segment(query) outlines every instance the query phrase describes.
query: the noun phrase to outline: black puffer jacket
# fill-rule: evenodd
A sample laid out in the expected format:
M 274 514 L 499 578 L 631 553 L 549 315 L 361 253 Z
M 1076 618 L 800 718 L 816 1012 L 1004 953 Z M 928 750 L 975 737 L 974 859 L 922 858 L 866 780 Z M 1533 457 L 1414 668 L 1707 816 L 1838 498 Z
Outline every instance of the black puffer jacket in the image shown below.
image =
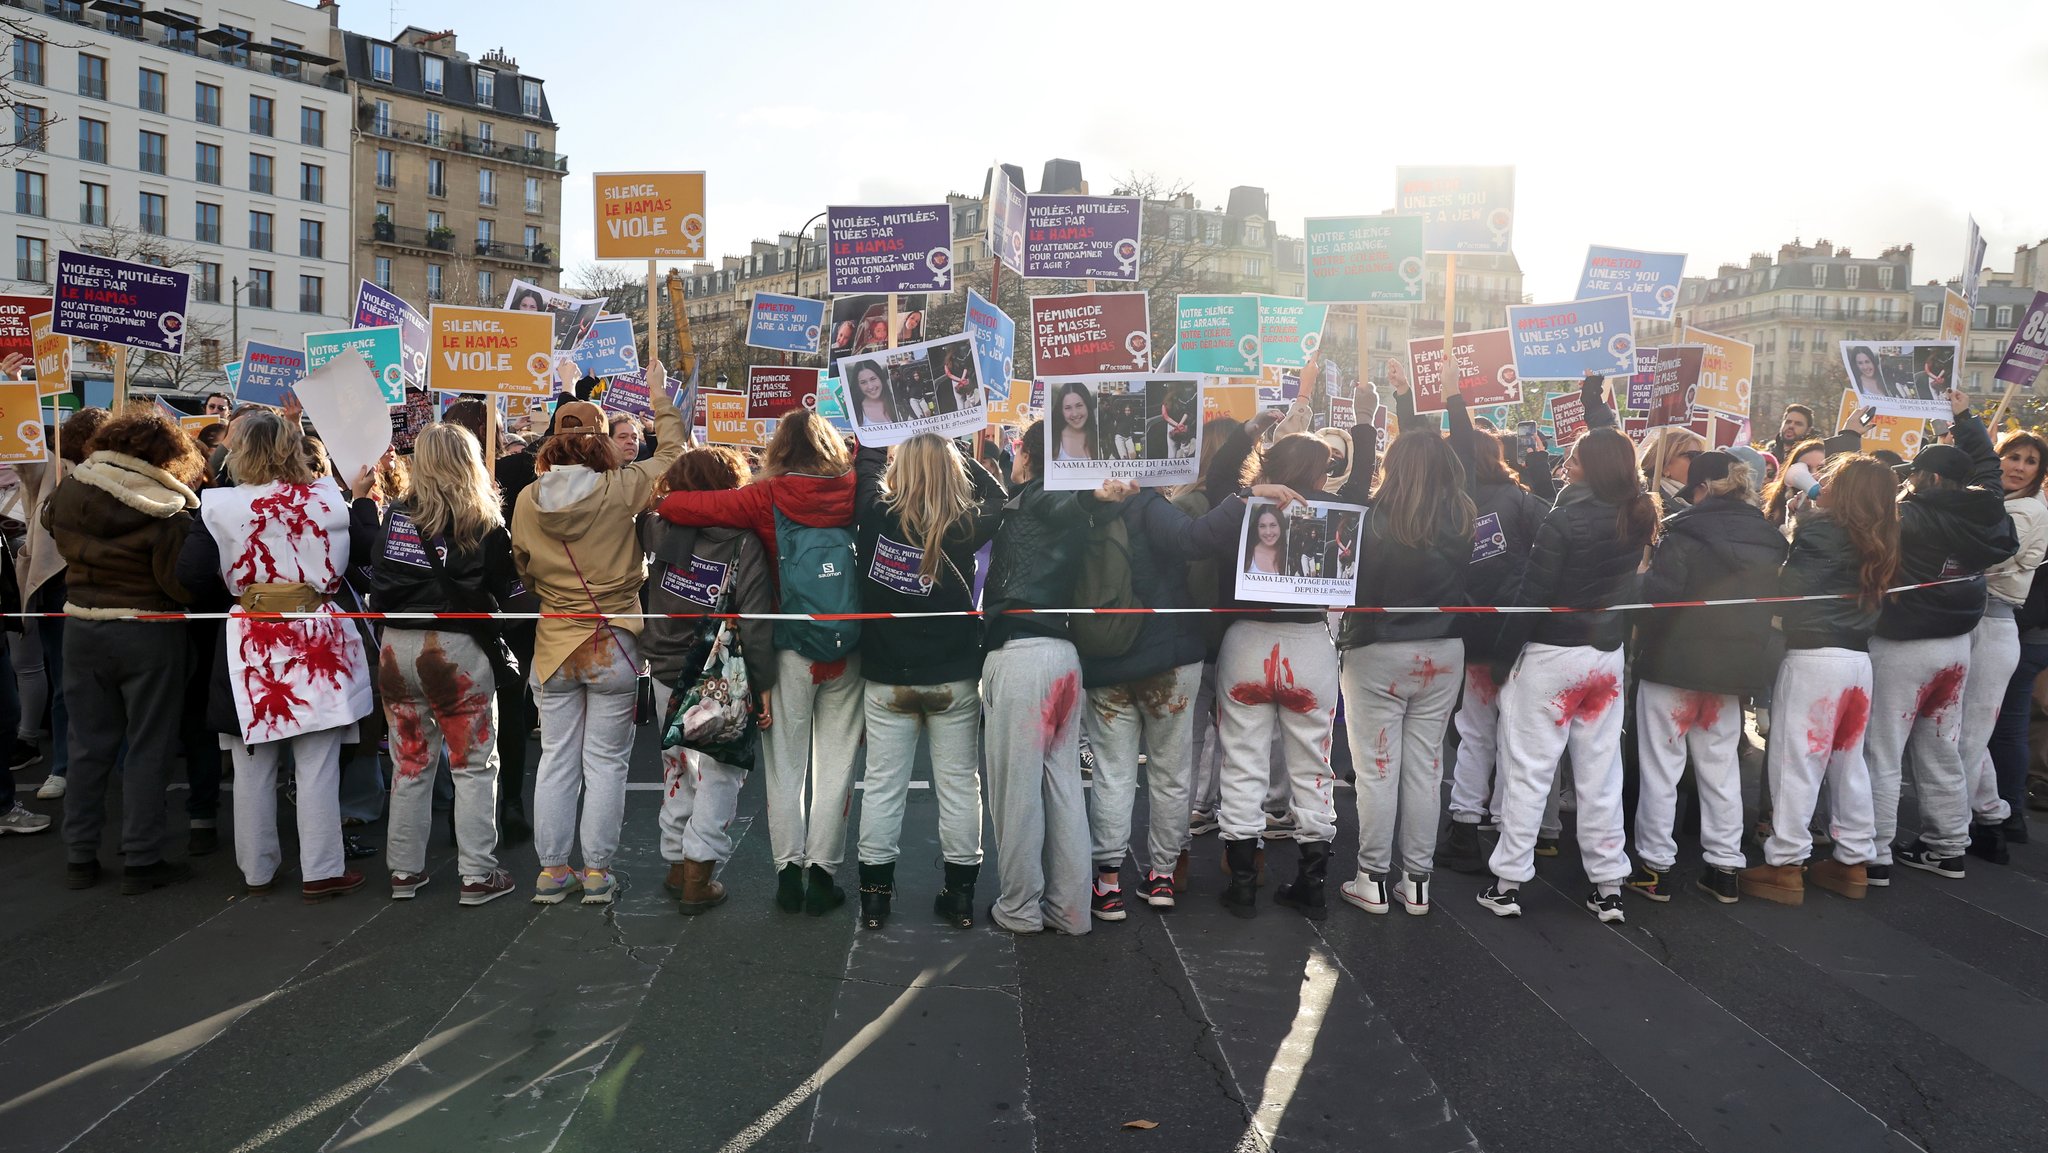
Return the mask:
M 1147 488 L 1119 506 L 1129 540 L 1133 592 L 1141 605 L 1150 608 L 1191 608 L 1187 570 L 1185 514 L 1155 491 Z M 1143 616 L 1137 638 L 1127 652 L 1115 657 L 1082 660 L 1084 688 L 1124 685 L 1205 659 L 1206 639 L 1197 617 L 1178 613 Z
M 1518 588 L 1538 528 L 1552 504 L 1511 479 L 1483 484 L 1477 477 L 1474 443 L 1481 433 L 1473 424 L 1461 395 L 1450 393 L 1446 397 L 1450 426 L 1448 441 L 1464 468 L 1476 515 L 1471 561 L 1465 578 L 1468 603 L 1475 605 L 1501 605 L 1509 603 Z M 1456 619 L 1456 634 L 1465 640 L 1468 658 L 1489 658 L 1500 641 L 1502 619 L 1482 614 L 1461 614 Z
M 1006 496 L 999 482 L 977 461 L 966 461 L 966 470 L 981 509 L 958 524 L 943 543 L 944 558 L 930 587 L 914 592 L 902 573 L 921 570 L 924 554 L 895 511 L 882 498 L 881 482 L 888 462 L 886 449 L 865 448 L 856 457 L 856 532 L 859 555 L 858 584 L 863 612 L 947 612 L 973 609 L 972 582 L 977 552 L 997 530 Z M 889 685 L 939 684 L 978 679 L 981 665 L 981 623 L 971 616 L 864 621 L 860 641 L 863 679 Z
M 1635 600 L 1642 545 L 1623 541 L 1618 530 L 1619 511 L 1615 505 L 1599 500 L 1585 485 L 1569 485 L 1560 494 L 1557 505 L 1545 517 L 1535 536 L 1526 569 L 1511 604 L 1596 609 Z M 1562 614 L 1516 614 L 1507 616 L 1496 660 L 1511 660 L 1527 642 L 1566 647 L 1589 646 L 1608 652 L 1621 646 L 1628 626 L 1620 612 L 1597 611 Z
M 1841 648 L 1864 652 L 1878 618 L 1878 610 L 1864 607 L 1853 595 L 1859 592 L 1861 559 L 1845 530 L 1823 508 L 1810 504 L 1797 520 L 1789 554 L 1778 580 L 1778 596 L 1837 595 L 1837 599 L 1781 604 L 1777 608 L 1786 645 L 1790 649 Z
M 1970 577 L 1965 581 L 1887 596 L 1875 634 L 1890 641 L 1956 637 L 1972 632 L 1982 618 L 1988 594 L 1982 571 L 2015 555 L 2020 545 L 2009 515 L 2005 511 L 1998 459 L 1982 422 L 1968 411 L 1954 421 L 1955 445 L 1971 456 L 1976 467 L 1968 487 L 1904 493 L 1899 500 L 1901 564 L 1895 584 L 1913 584 L 1960 576 Z
M 1466 604 L 1473 540 L 1471 527 L 1444 521 L 1430 538 L 1418 546 L 1406 546 L 1387 535 L 1378 508 L 1367 509 L 1362 532 L 1361 556 L 1354 604 L 1361 606 L 1453 606 Z M 1456 635 L 1460 617 L 1452 613 L 1350 613 L 1343 616 L 1336 644 L 1342 650 L 1383 642 L 1434 640 Z
M 1785 540 L 1755 506 L 1735 496 L 1715 496 L 1664 518 L 1662 535 L 1642 584 L 1642 596 L 1651 602 L 1755 598 L 1775 595 L 1787 548 Z M 1635 671 L 1643 680 L 1680 689 L 1739 695 L 1763 692 L 1772 682 L 1783 648 L 1771 625 L 1773 605 L 1749 605 L 1655 610 L 1638 615 Z
M 1046 636 L 1065 639 L 1070 631 L 1065 614 L 1011 614 L 1007 610 L 1025 608 L 1069 608 L 1086 532 L 1100 506 L 1091 492 L 1047 491 L 1041 479 L 1035 478 L 1018 488 L 1004 504 L 1002 522 L 994 537 L 989 576 L 984 587 L 985 625 L 983 651 L 992 651 L 1019 637 Z

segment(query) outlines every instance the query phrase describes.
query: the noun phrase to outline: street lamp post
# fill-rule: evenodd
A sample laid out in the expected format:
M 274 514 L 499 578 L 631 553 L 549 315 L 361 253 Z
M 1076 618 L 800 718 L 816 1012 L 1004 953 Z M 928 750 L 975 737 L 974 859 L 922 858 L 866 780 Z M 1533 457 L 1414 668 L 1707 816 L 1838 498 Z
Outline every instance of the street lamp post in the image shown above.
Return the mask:
M 792 295 L 801 297 L 801 276 L 804 239 L 818 220 L 826 217 L 827 213 L 822 211 L 810 219 L 797 234 L 796 256 Z

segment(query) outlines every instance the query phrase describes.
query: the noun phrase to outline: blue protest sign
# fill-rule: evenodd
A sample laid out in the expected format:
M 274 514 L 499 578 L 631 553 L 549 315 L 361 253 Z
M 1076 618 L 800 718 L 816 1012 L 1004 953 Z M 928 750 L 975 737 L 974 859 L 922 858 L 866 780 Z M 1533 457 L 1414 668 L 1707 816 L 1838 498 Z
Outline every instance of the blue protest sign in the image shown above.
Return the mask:
M 1425 248 L 1428 253 L 1510 255 L 1514 214 L 1514 167 L 1406 166 L 1397 168 L 1395 212 L 1422 215 Z
M 246 342 L 236 393 L 240 402 L 282 407 L 293 388 L 304 379 L 306 372 L 306 358 L 303 351 L 254 341 Z
M 1635 353 L 1628 296 L 1615 296 L 1555 304 L 1511 305 L 1507 308 L 1516 375 L 1524 380 L 1577 380 L 1589 372 L 1609 376 L 1627 376 L 1635 371 Z
M 827 301 L 764 292 L 756 294 L 751 305 L 745 344 L 752 347 L 810 355 L 820 353 L 827 308 Z
M 970 289 L 965 322 L 966 333 L 972 340 L 979 375 L 986 389 L 1000 389 L 1014 376 L 1015 321 L 989 302 Z
M 1595 245 L 1590 247 L 1577 298 L 1592 299 L 1620 293 L 1629 296 L 1633 316 L 1663 320 L 1673 319 L 1686 259 L 1686 254 L 1641 251 Z
M 583 375 L 600 378 L 607 378 L 634 371 L 640 367 L 636 349 L 633 323 L 629 317 L 606 315 L 594 323 L 589 332 L 568 355 L 576 364 Z

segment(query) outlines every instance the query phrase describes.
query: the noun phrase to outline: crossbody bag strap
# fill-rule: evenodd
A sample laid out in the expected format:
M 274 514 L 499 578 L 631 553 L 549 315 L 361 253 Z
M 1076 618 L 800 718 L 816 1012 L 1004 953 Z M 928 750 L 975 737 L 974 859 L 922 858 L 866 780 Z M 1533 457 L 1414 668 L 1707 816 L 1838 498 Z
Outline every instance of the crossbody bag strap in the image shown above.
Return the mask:
M 596 629 L 609 631 L 624 661 L 630 668 L 633 663 L 616 632 L 611 630 L 608 619 L 601 608 L 580 569 L 580 565 L 576 560 L 566 541 L 560 542 L 594 611 L 599 615 L 600 619 Z

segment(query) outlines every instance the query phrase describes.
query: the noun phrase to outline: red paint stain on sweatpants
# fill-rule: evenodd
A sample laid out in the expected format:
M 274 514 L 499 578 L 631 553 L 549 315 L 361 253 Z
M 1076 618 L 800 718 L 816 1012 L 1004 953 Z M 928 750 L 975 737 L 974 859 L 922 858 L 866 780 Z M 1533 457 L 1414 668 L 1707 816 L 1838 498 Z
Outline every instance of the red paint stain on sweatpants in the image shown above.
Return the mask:
M 1723 702 L 1720 694 L 1697 691 L 1685 691 L 1672 711 L 1671 718 L 1679 736 L 1684 736 L 1695 728 L 1710 729 L 1716 725 L 1719 719 Z
M 1919 690 L 1914 715 L 1920 718 L 1929 718 L 1945 712 L 1958 701 L 1966 676 L 1964 665 L 1956 664 L 1939 669 Z
M 1575 720 L 1589 722 L 1597 719 L 1619 696 L 1618 678 L 1612 673 L 1596 671 L 1589 673 L 1554 696 L 1553 705 L 1560 711 L 1555 725 L 1562 727 Z
M 1040 726 L 1044 746 L 1048 748 L 1059 741 L 1071 722 L 1079 696 L 1079 673 L 1070 672 L 1061 676 L 1053 682 L 1041 707 Z
M 1810 712 L 1807 742 L 1809 754 L 1816 757 L 1850 749 L 1863 739 L 1870 715 L 1870 700 L 1868 692 L 1860 686 L 1849 686 L 1834 700 L 1824 698 L 1815 702 Z
M 1313 690 L 1296 685 L 1289 660 L 1280 656 L 1280 646 L 1276 642 L 1263 665 L 1265 680 L 1263 684 L 1246 681 L 1232 686 L 1228 695 L 1236 702 L 1246 705 L 1274 704 L 1289 711 L 1305 715 L 1317 708 L 1317 701 Z

